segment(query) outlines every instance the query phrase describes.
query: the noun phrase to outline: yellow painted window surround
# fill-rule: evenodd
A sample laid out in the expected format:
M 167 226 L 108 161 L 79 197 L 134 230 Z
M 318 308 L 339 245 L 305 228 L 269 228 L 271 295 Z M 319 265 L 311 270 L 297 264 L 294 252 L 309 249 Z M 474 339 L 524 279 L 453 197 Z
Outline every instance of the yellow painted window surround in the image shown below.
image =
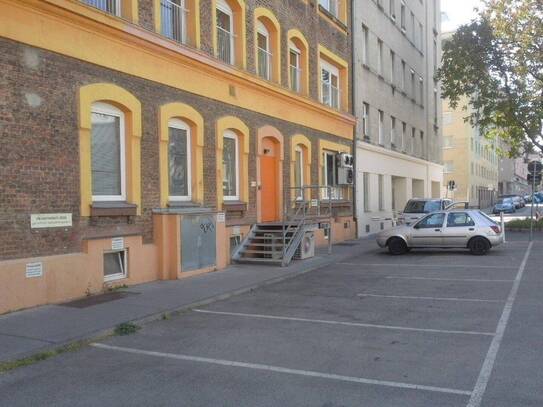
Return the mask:
M 302 151 L 303 171 L 303 175 L 302 184 L 306 186 L 312 185 L 311 180 L 312 147 L 311 142 L 306 136 L 298 134 L 291 137 L 291 164 L 290 169 L 291 173 L 290 178 L 291 186 L 295 186 L 295 168 L 297 164 L 295 160 L 296 155 L 296 151 L 299 147 Z M 306 190 L 304 199 L 310 199 L 311 195 L 311 190 Z M 296 199 L 297 190 L 292 190 L 291 199 Z
M 175 102 L 162 105 L 159 109 L 159 160 L 160 182 L 160 199 L 161 207 L 164 208 L 168 206 L 170 197 L 169 188 L 168 145 L 169 147 L 169 121 L 172 119 L 178 119 L 188 124 L 190 128 L 191 161 L 191 189 L 192 193 L 191 202 L 203 203 L 204 195 L 203 166 L 204 126 L 204 120 L 200 113 L 190 106 L 182 103 Z
M 244 122 L 237 118 L 232 116 L 226 116 L 217 120 L 216 127 L 216 181 L 217 208 L 223 208 L 223 145 L 224 135 L 226 131 L 231 131 L 235 133 L 238 139 L 239 179 L 239 201 L 247 203 L 249 200 L 249 145 L 250 132 L 248 127 Z
M 319 44 L 318 49 L 318 54 L 319 58 L 318 62 L 319 76 L 319 100 L 322 100 L 322 89 L 321 63 L 323 61 L 334 66 L 339 71 L 340 103 L 340 110 L 345 111 L 349 111 L 350 104 L 349 103 L 349 65 L 346 61 L 323 46 Z
M 281 29 L 279 21 L 271 11 L 262 7 L 254 9 L 254 33 L 255 55 L 256 67 L 258 73 L 260 68 L 259 64 L 263 62 L 263 58 L 266 58 L 261 54 L 259 55 L 258 32 L 259 23 L 263 25 L 269 34 L 269 50 L 271 62 L 271 73 L 270 80 L 281 84 Z
M 170 0 L 153 0 L 154 4 L 154 21 L 155 31 L 172 39 L 186 44 L 200 49 L 201 38 L 200 17 L 200 0 L 185 0 L 181 3 L 182 7 L 172 5 Z M 170 16 L 174 22 L 165 23 L 161 20 L 166 15 Z
M 348 13 L 347 4 L 348 0 L 338 0 L 338 5 L 337 16 L 333 16 L 333 14 L 329 12 L 326 8 L 319 4 L 318 9 L 320 14 L 325 17 L 330 21 L 336 23 L 336 26 L 340 28 L 345 32 L 345 29 L 347 25 L 348 17 Z M 317 3 L 320 3 L 321 0 L 316 0 Z M 337 24 L 338 21 L 344 25 Z
M 244 0 L 221 0 L 228 3 L 227 4 L 232 11 L 233 17 L 234 51 L 234 65 L 245 70 L 246 68 L 246 6 Z M 215 55 L 218 56 L 217 14 L 217 5 L 220 4 L 220 0 L 211 0 L 213 43 L 213 47 Z
M 126 184 L 126 202 L 137 205 L 137 214 L 141 216 L 141 181 L 140 170 L 142 129 L 141 128 L 141 105 L 137 98 L 124 89 L 112 84 L 98 83 L 80 87 L 79 95 L 79 139 L 80 161 L 80 172 L 81 216 L 90 216 L 92 203 L 91 136 L 92 127 L 91 122 L 92 103 L 101 102 L 111 104 L 123 112 L 125 120 L 124 126 L 125 132 L 125 162 Z
M 303 95 L 309 95 L 309 45 L 304 35 L 298 29 L 290 29 L 287 34 L 287 43 L 289 47 L 288 54 L 290 59 L 290 48 L 293 44 L 300 52 L 300 89 L 299 93 Z M 288 72 L 289 86 L 292 90 L 292 76 L 295 74 L 291 68 L 290 64 L 290 60 L 287 60 L 288 66 Z

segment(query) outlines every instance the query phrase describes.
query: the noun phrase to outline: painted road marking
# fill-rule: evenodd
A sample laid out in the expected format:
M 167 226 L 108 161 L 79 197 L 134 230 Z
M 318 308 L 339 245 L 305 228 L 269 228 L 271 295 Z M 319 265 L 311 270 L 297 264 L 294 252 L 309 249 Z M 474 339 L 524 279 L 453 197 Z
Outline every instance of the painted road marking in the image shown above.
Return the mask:
M 167 353 L 143 350 L 139 349 L 115 346 L 97 343 L 93 343 L 91 346 L 102 349 L 149 356 L 179 360 L 202 363 L 250 369 L 295 375 L 363 384 L 375 385 L 414 390 L 421 390 L 433 392 L 463 395 L 471 395 L 470 391 L 449 388 L 421 385 L 399 382 L 378 380 L 356 377 L 325 373 L 321 372 L 304 370 L 294 369 L 271 365 L 233 361 L 180 354 Z
M 423 277 L 397 276 L 385 276 L 386 279 L 393 279 L 416 280 L 424 280 L 447 281 L 470 282 L 492 282 L 507 283 L 511 283 L 516 280 L 511 280 L 489 279 L 471 279 L 449 278 L 445 278 Z
M 216 311 L 199 309 L 193 309 L 194 312 L 219 315 L 224 315 L 250 318 L 267 319 L 300 322 L 314 323 L 319 324 L 338 325 L 354 327 L 372 328 L 407 331 L 424 332 L 447 334 L 481 335 L 486 336 L 493 336 L 495 333 L 487 332 L 472 331 L 450 330 L 431 329 L 423 328 L 417 328 L 398 326 L 383 325 L 348 322 L 302 318 L 268 315 L 231 312 Z
M 382 263 L 359 263 L 339 262 L 338 265 L 357 266 L 380 267 L 390 267 L 394 268 L 399 267 L 409 268 L 416 267 L 425 267 L 452 268 L 459 268 L 478 269 L 476 268 L 485 269 L 515 269 L 517 266 L 497 266 L 475 265 L 461 265 L 439 264 L 432 265 L 428 264 L 398 264 L 388 263 L 390 264 Z
M 498 352 L 506 329 L 524 272 L 531 250 L 534 242 L 530 242 L 518 271 L 498 324 L 495 335 L 492 341 L 485 359 L 473 392 L 466 407 L 478 407 L 480 406 L 489 381 Z
M 434 297 L 412 296 L 407 296 L 385 295 L 360 293 L 356 296 L 363 297 L 391 298 L 394 299 L 408 299 L 419 300 L 442 301 L 448 301 L 471 302 L 479 302 L 498 303 L 502 303 L 506 302 L 503 300 L 477 299 L 467 298 L 441 297 Z

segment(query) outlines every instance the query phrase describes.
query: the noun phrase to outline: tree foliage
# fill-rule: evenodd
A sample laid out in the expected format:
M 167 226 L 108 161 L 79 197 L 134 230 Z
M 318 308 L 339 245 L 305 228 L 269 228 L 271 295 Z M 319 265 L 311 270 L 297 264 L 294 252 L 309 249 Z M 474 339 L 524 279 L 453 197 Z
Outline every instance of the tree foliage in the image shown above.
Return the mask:
M 517 155 L 521 152 L 528 150 L 543 152 L 542 122 L 543 118 L 543 0 L 484 0 L 484 5 L 478 12 L 477 18 L 470 23 L 459 27 L 449 40 L 444 42 L 442 65 L 437 75 L 442 84 L 442 97 L 448 100 L 452 108 L 457 108 L 460 102 L 468 101 L 467 118 L 474 125 L 478 126 L 487 137 L 500 137 L 510 145 L 510 155 Z

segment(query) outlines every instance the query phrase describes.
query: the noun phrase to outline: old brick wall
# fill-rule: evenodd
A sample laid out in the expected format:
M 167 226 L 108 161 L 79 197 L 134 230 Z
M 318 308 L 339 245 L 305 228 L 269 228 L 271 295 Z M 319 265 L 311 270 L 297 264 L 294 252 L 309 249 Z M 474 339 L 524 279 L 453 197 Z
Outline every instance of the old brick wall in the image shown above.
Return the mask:
M 284 184 L 290 185 L 290 137 L 300 132 L 312 140 L 312 183 L 318 183 L 318 139 L 325 139 L 351 146 L 350 141 L 287 122 L 131 76 L 5 39 L 0 40 L 0 260 L 6 259 L 79 252 L 83 238 L 107 237 L 129 233 L 143 234 L 144 242 L 153 242 L 152 210 L 159 207 L 159 173 L 157 119 L 159 105 L 171 102 L 181 102 L 192 106 L 202 114 L 205 124 L 204 169 L 204 199 L 207 206 L 214 207 L 216 203 L 215 121 L 221 116 L 232 115 L 240 118 L 250 129 L 250 146 L 249 181 L 256 180 L 256 136 L 258 128 L 267 125 L 275 126 L 285 137 Z M 103 82 L 117 84 L 133 94 L 142 102 L 143 130 L 141 151 L 142 215 L 138 217 L 80 218 L 78 122 L 78 90 L 83 85 Z M 30 230 L 30 213 L 69 212 L 73 213 L 74 227 L 68 229 Z M 248 209 L 244 217 L 236 221 L 239 225 L 256 222 L 256 189 L 251 187 Z

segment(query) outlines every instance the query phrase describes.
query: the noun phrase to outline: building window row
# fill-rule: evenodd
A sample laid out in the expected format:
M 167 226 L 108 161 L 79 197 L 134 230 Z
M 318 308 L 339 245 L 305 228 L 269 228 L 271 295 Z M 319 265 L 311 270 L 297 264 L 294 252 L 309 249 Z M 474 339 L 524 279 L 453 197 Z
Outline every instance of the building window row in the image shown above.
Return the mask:
M 390 47 L 387 54 L 385 50 L 386 46 L 380 38 L 376 36 L 376 50 L 373 54 L 370 38 L 370 31 L 364 24 L 362 27 L 362 44 L 361 57 L 363 66 L 373 72 L 396 89 L 398 89 L 407 97 L 422 107 L 425 105 L 425 99 L 424 80 L 421 74 L 419 74 L 402 59 L 398 65 L 397 55 Z M 371 55 L 376 55 L 375 61 L 371 61 Z M 388 54 L 388 58 L 384 57 Z
M 213 38 L 213 46 L 215 57 L 227 64 L 235 66 L 246 69 L 246 10 L 245 2 L 241 0 L 212 0 Z M 154 0 L 155 29 L 164 36 L 178 43 L 200 48 L 199 27 L 199 0 Z M 263 7 L 258 7 L 254 12 L 254 24 L 255 36 L 254 40 L 255 66 L 256 74 L 264 80 L 281 83 L 281 29 L 279 21 L 271 11 Z M 340 110 L 348 110 L 348 98 L 346 90 L 348 79 L 348 63 L 328 50 L 324 55 L 320 50 L 323 46 L 319 46 L 319 60 L 318 67 L 320 79 L 319 87 L 320 101 L 329 107 Z M 307 40 L 299 30 L 293 29 L 288 32 L 287 44 L 288 48 L 288 88 L 294 92 L 304 95 L 309 95 L 309 56 L 310 50 Z M 113 15 L 125 17 L 122 11 L 129 4 L 134 4 L 135 0 L 81 0 L 85 3 Z M 341 13 L 345 6 L 340 0 L 320 0 L 320 5 L 334 15 Z
M 394 26 L 399 29 L 406 38 L 420 53 L 424 53 L 424 27 L 421 21 L 416 17 L 414 12 L 409 8 L 405 0 L 373 0 L 381 12 L 389 18 Z M 399 20 L 397 20 L 398 10 L 398 4 L 399 6 Z
M 80 103 L 81 216 L 92 216 L 95 208 L 114 207 L 134 210 L 133 215 L 141 214 L 141 149 L 142 123 L 141 104 L 132 94 L 114 84 L 93 84 L 80 87 Z M 160 207 L 174 206 L 186 202 L 203 203 L 204 121 L 199 112 L 184 103 L 175 102 L 161 105 L 158 110 L 158 123 L 160 190 Z M 217 206 L 230 201 L 249 202 L 249 144 L 250 130 L 240 119 L 230 116 L 219 118 L 215 124 L 216 140 Z M 337 169 L 338 152 L 348 153 L 351 147 L 321 140 L 319 146 L 320 164 L 322 168 L 318 183 L 331 188 L 321 192 L 322 198 L 343 199 L 348 197 L 339 183 Z M 311 184 L 311 142 L 304 135 L 296 135 L 291 138 L 292 150 L 291 184 L 299 188 Z
M 377 123 L 376 129 L 377 131 L 377 144 L 410 154 L 422 158 L 427 156 L 426 145 L 423 131 L 413 126 L 409 126 L 405 121 L 401 121 L 392 115 L 387 119 L 384 111 L 379 109 L 376 111 Z M 370 141 L 374 140 L 372 136 L 372 124 L 374 119 L 372 117 L 372 109 L 368 103 L 363 102 L 362 107 L 361 133 L 365 141 Z

